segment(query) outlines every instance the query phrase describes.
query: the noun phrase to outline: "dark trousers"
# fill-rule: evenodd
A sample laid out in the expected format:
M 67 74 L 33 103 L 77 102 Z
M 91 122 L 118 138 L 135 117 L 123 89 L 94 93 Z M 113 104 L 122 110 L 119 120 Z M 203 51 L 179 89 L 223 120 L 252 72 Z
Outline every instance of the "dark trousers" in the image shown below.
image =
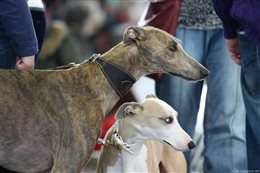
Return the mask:
M 0 69 L 13 69 L 15 68 L 16 58 L 15 51 L 10 39 L 6 36 L 0 36 Z
M 38 42 L 39 49 L 39 53 L 40 52 L 44 39 L 45 32 L 46 28 L 46 23 L 45 14 L 43 10 L 44 9 L 38 8 L 32 8 L 30 9 L 33 20 L 34 27 L 36 34 Z

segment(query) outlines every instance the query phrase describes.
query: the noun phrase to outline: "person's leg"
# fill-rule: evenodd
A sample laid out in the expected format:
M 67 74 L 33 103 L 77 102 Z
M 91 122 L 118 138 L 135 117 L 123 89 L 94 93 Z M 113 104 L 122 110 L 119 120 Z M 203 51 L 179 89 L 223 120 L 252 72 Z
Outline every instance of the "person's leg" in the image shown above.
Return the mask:
M 39 51 L 37 55 L 35 56 L 37 57 L 41 50 L 44 39 L 46 27 L 46 21 L 44 9 L 39 8 L 35 7 L 31 7 L 30 9 L 33 21 L 34 27 L 38 42 L 38 47 Z
M 260 46 L 256 45 L 249 40 L 243 35 L 239 35 L 240 45 L 241 49 L 240 54 L 241 52 L 241 65 L 242 69 L 241 78 L 241 83 L 244 99 L 246 110 L 246 119 L 247 117 L 246 126 L 247 151 L 248 157 L 248 168 L 250 171 L 254 170 L 260 171 Z
M 208 30 L 206 42 L 207 42 L 207 57 L 206 66 L 209 70 L 210 74 L 206 80 L 207 81 L 208 89 L 205 108 L 204 119 L 205 147 L 204 154 L 205 158 L 204 163 L 204 173 L 228 173 L 235 171 L 243 170 L 247 169 L 245 130 L 245 113 L 241 90 L 240 83 L 240 67 L 233 62 L 229 56 L 223 35 L 223 30 Z
M 179 122 L 183 129 L 191 136 L 193 136 L 196 122 L 197 115 L 200 103 L 200 99 L 202 87 L 202 82 L 192 83 L 178 77 L 174 77 L 169 75 L 163 75 L 162 79 L 156 82 L 156 93 L 159 98 L 165 101 L 173 107 L 178 112 L 179 116 L 178 115 Z M 191 56 L 199 62 L 203 64 L 203 40 L 204 32 L 200 31 L 181 29 L 179 28 L 177 31 L 177 37 L 181 40 L 184 50 Z M 185 152 L 185 157 L 189 166 L 190 160 L 190 152 Z
M 4 37 L 0 37 L 0 69 L 11 69 L 15 68 L 16 58 L 15 51 L 14 53 L 14 48 L 11 43 L 11 41 L 7 38 L 3 36 Z

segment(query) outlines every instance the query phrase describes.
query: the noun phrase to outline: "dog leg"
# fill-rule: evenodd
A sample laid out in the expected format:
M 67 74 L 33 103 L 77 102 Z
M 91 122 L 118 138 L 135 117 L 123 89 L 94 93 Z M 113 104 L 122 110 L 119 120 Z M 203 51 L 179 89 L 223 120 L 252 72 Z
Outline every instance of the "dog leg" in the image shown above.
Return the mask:
M 66 162 L 60 162 L 56 164 L 54 163 L 53 167 L 50 173 L 80 173 L 81 169 L 79 168 L 78 164 Z
M 65 151 L 61 152 L 57 155 L 59 157 L 54 158 L 54 161 L 53 166 L 50 173 L 80 173 L 86 164 L 87 160 L 88 159 L 81 156 L 83 155 L 80 155 L 84 152 L 77 150 L 69 151 L 63 150 Z
M 185 158 L 182 152 L 180 151 L 175 150 L 165 145 L 163 147 L 163 152 L 162 157 L 163 155 L 160 165 L 160 171 L 161 173 L 168 172 L 180 173 L 181 172 L 187 172 L 187 166 Z

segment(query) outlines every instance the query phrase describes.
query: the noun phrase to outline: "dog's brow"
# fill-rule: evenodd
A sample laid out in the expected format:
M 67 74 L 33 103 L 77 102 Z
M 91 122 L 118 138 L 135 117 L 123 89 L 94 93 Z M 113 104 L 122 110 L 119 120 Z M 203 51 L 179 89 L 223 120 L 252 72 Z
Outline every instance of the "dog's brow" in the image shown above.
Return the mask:
M 172 39 L 178 43 L 181 43 L 181 40 L 173 36 L 171 36 Z
M 176 41 L 176 42 L 181 44 L 181 40 L 175 37 L 173 37 L 174 41 Z

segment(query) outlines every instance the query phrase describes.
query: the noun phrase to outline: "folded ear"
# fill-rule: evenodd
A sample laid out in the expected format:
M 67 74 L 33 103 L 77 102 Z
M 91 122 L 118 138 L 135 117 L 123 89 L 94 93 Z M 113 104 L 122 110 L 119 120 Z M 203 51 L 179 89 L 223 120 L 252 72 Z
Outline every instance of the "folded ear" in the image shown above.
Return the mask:
M 146 39 L 145 29 L 144 31 L 144 29 L 140 27 L 131 26 L 129 27 L 125 30 L 125 32 L 123 38 L 123 42 L 126 44 L 130 44 L 137 43 L 137 45 L 139 45 L 139 41 L 142 41 Z
M 145 97 L 148 98 L 158 98 L 153 94 L 149 94 Z
M 135 115 L 138 112 L 143 110 L 143 106 L 136 102 L 127 102 L 123 104 L 119 107 L 119 108 L 115 116 L 115 119 L 118 120 L 119 120 L 127 116 Z

